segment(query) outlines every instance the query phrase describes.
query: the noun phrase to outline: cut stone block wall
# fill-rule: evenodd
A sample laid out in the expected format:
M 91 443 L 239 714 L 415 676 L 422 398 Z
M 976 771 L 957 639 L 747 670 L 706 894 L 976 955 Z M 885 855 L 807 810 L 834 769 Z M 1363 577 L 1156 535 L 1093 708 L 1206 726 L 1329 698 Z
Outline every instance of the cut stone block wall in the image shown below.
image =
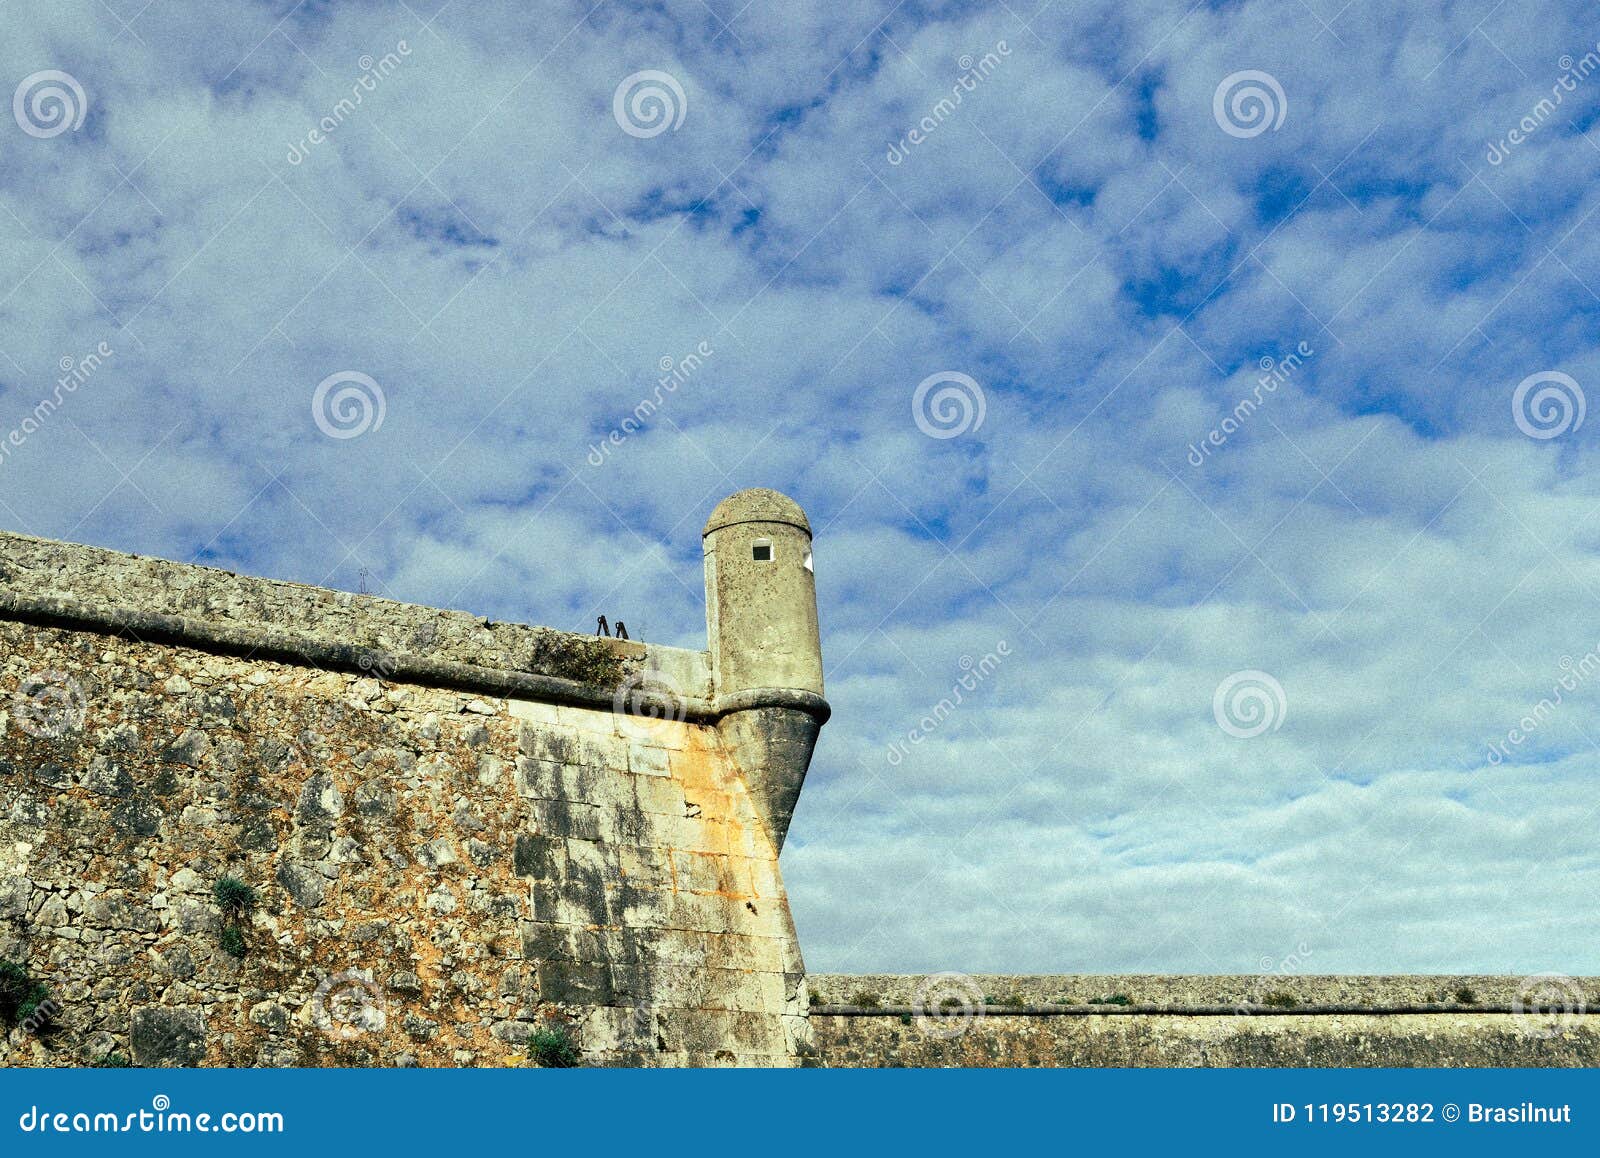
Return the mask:
M 811 975 L 813 1045 L 806 1063 L 826 1067 L 1312 1067 L 1600 1066 L 1600 1002 L 1600 978 L 1525 978 L 1494 976 L 1199 976 L 1167 975 L 969 976 L 951 974 L 934 977 Z
M 594 1064 L 789 1064 L 807 1037 L 803 968 L 773 846 L 711 723 L 696 717 L 706 671 L 703 654 L 594 640 L 451 613 L 0 535 L 0 959 L 23 963 L 59 1006 L 52 1033 L 12 1032 L 0 1046 L 0 1064 L 519 1065 L 531 1030 L 559 1025 Z M 611 711 L 611 683 L 650 670 L 684 693 L 662 719 Z M 259 899 L 237 922 L 243 957 L 223 947 L 229 920 L 212 893 L 224 876 L 250 884 Z M 493 694 L 522 686 L 553 695 Z
M 1269 1016 L 1185 1016 L 1181 1014 L 1133 1014 L 1074 1017 L 1005 1015 L 976 1018 L 966 1030 L 950 1038 L 921 1031 L 914 1018 L 904 1025 L 899 1015 L 852 1017 L 812 1014 L 815 1048 L 809 1064 L 835 1068 L 916 1067 L 1584 1067 L 1600 1065 L 1600 1031 L 1585 1023 L 1548 1036 L 1532 1035 L 1509 1014 L 1366 1014 Z

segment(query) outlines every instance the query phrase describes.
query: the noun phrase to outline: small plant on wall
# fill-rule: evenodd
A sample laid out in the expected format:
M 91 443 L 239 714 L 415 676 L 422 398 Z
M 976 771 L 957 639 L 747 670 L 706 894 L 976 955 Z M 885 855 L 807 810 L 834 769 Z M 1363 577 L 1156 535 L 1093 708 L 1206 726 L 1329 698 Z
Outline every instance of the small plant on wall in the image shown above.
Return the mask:
M 219 943 L 224 951 L 237 958 L 243 958 L 248 950 L 243 928 L 243 921 L 256 902 L 256 891 L 243 881 L 231 876 L 224 876 L 214 884 L 213 896 L 222 914 L 222 926 L 219 936 Z
M 20 1025 L 40 1033 L 48 1030 L 58 1009 L 44 984 L 32 978 L 24 966 L 10 961 L 0 961 L 0 1026 L 10 1029 Z
M 247 953 L 248 949 L 242 929 L 236 924 L 225 924 L 219 933 L 219 944 L 224 951 L 236 958 L 243 958 Z
M 546 1068 L 571 1068 L 579 1065 L 580 1055 L 576 1046 L 568 1032 L 560 1026 L 548 1026 L 533 1033 L 528 1039 L 527 1045 L 529 1062 L 534 1066 Z

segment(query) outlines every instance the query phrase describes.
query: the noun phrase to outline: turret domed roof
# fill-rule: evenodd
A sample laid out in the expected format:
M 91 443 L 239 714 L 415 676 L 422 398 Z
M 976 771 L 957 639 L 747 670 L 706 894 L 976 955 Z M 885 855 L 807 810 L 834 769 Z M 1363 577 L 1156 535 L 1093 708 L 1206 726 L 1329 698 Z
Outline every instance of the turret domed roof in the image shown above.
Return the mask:
M 775 490 L 764 488 L 752 488 L 737 492 L 721 501 L 713 511 L 703 531 L 703 536 L 725 527 L 741 523 L 754 522 L 780 523 L 794 526 L 811 535 L 811 527 L 803 510 L 794 500 Z

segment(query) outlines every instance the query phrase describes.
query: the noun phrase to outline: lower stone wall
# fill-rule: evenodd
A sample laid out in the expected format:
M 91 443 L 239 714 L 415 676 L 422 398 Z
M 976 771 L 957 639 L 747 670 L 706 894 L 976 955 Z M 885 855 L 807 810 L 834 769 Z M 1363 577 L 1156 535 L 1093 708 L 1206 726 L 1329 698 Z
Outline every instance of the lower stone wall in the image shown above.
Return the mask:
M 813 1044 L 806 1063 L 824 1067 L 1522 1067 L 1600 1065 L 1600 986 L 1596 978 L 1463 976 L 1104 976 L 1020 977 L 943 974 L 930 977 L 811 975 Z
M 711 725 L 487 696 L 0 620 L 0 962 L 22 967 L 56 1005 L 49 1033 L 14 1025 L 0 1040 L 0 1065 L 524 1065 L 530 1031 L 560 1026 L 588 1064 L 789 1065 L 806 1032 L 803 968 L 773 848 Z M 225 877 L 249 885 L 256 903 L 231 915 L 215 894 Z
M 1173 1014 L 1064 1016 L 999 1015 L 979 1017 L 951 1036 L 945 1024 L 928 1031 L 911 1017 L 813 1015 L 814 1065 L 832 1067 L 1455 1067 L 1593 1066 L 1600 1063 L 1600 1032 L 1586 1024 L 1546 1037 L 1530 1035 L 1509 1015 L 1334 1015 L 1194 1017 Z

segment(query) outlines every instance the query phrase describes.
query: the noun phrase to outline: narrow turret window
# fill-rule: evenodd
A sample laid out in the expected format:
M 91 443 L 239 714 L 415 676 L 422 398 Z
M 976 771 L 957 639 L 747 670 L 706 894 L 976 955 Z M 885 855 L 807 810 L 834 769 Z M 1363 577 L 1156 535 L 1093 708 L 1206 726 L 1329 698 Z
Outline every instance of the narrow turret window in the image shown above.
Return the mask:
M 803 562 L 804 568 L 809 572 L 814 572 L 813 559 L 812 552 L 808 550 L 805 554 Z
M 766 539 L 755 540 L 752 546 L 752 557 L 754 561 L 769 562 L 773 560 L 773 550 L 771 541 Z

